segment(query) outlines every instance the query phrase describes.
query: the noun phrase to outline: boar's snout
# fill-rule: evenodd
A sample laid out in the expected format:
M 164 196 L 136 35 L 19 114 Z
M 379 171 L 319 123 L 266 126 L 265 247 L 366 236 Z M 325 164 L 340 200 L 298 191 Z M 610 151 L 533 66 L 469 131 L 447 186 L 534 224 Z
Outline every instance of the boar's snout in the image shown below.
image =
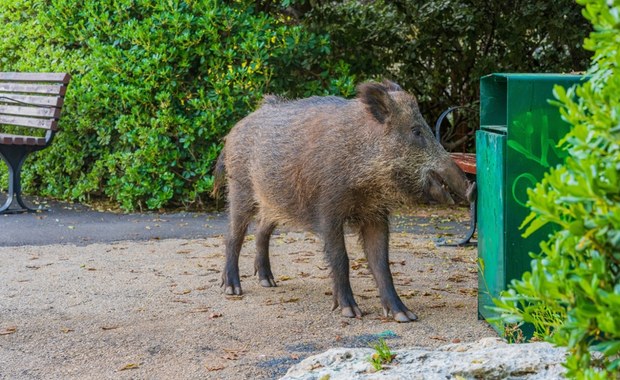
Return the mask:
M 453 160 L 448 156 L 446 164 L 438 169 L 429 171 L 427 175 L 426 188 L 426 193 L 431 199 L 440 203 L 449 204 L 454 204 L 455 202 L 451 194 L 452 193 L 458 196 L 458 197 L 471 203 L 476 199 L 476 183 L 468 180 L 463 172 Z
M 453 204 L 455 203 L 450 193 L 450 192 L 442 178 L 436 171 L 431 170 L 428 174 L 426 193 L 431 199 L 437 202 L 444 204 Z

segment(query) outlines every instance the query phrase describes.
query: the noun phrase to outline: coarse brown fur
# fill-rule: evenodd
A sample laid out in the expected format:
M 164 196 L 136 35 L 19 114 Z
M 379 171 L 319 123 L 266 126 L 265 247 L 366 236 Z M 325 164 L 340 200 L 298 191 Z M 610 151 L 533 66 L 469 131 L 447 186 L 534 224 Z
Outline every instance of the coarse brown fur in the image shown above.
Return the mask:
M 386 81 L 382 83 L 364 83 L 358 86 L 358 96 L 351 100 L 335 97 L 314 97 L 292 101 L 268 95 L 259 108 L 238 123 L 229 133 L 215 169 L 215 189 L 221 189 L 226 172 L 230 220 L 226 251 L 227 260 L 222 280 L 228 294 L 241 294 L 238 269 L 239 250 L 248 225 L 253 217 L 257 217 L 257 252 L 255 267 L 263 286 L 276 286 L 269 264 L 268 251 L 269 238 L 277 223 L 287 223 L 315 232 L 323 238 L 334 281 L 334 305 L 340 306 L 344 316 L 362 316 L 353 296 L 348 279 L 348 259 L 344 245 L 343 227 L 346 223 L 358 230 L 374 276 L 378 285 L 384 310 L 393 314 L 395 319 L 405 322 L 417 318 L 401 302 L 394 289 L 388 263 L 388 218 L 390 211 L 398 204 L 430 199 L 447 202 L 453 201 L 444 184 L 464 199 L 470 185 L 465 176 L 436 141 L 419 111 L 415 98 L 401 89 L 397 84 Z

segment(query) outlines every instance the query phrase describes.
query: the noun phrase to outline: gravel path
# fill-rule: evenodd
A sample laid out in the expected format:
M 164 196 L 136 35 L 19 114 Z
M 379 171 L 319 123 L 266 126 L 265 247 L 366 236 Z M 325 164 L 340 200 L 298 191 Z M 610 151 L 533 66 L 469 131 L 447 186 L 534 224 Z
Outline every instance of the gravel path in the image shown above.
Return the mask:
M 272 265 L 279 287 L 262 289 L 253 273 L 254 242 L 251 234 L 246 240 L 240 261 L 244 293 L 242 297 L 225 297 L 219 285 L 223 256 L 222 238 L 205 226 L 218 217 L 186 215 L 189 220 L 197 220 L 207 232 L 203 237 L 141 238 L 108 242 L 73 241 L 63 244 L 4 244 L 0 249 L 0 370 L 1 379 L 267 379 L 282 376 L 290 366 L 306 357 L 333 347 L 366 347 L 383 336 L 392 348 L 412 346 L 435 347 L 451 342 L 468 342 L 495 335 L 486 323 L 478 320 L 476 306 L 477 282 L 475 248 L 436 248 L 433 241 L 438 235 L 465 230 L 467 211 L 426 208 L 418 211 L 415 218 L 397 217 L 391 243 L 391 261 L 397 290 L 405 302 L 421 318 L 417 323 L 401 324 L 383 319 L 376 289 L 355 236 L 347 235 L 354 293 L 365 315 L 362 319 L 347 319 L 331 309 L 331 284 L 319 241 L 313 234 L 291 231 L 278 233 L 271 241 Z M 3 230 L 20 223 L 17 218 L 24 220 L 41 214 L 0 217 Z M 65 227 L 69 234 L 81 228 L 77 221 L 72 229 Z M 59 213 L 52 210 L 44 218 L 55 218 Z M 162 220 L 172 220 L 169 216 L 149 215 Z M 427 227 L 434 229 L 432 233 L 414 229 Z

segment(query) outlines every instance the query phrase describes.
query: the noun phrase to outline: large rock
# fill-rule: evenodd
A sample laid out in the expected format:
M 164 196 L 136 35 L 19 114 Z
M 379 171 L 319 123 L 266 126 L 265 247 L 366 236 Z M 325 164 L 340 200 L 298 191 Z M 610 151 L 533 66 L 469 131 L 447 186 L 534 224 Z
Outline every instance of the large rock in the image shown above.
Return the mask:
M 374 350 L 370 348 L 341 348 L 331 349 L 324 353 L 310 357 L 290 368 L 282 380 L 313 379 L 428 379 L 535 379 L 546 380 L 563 379 L 564 369 L 562 365 L 566 356 L 566 350 L 543 342 L 520 344 L 508 344 L 497 338 L 486 338 L 474 343 L 451 344 L 435 349 L 418 348 L 393 351 L 396 355 L 395 360 L 379 372 L 375 372 L 370 364 L 369 359 Z

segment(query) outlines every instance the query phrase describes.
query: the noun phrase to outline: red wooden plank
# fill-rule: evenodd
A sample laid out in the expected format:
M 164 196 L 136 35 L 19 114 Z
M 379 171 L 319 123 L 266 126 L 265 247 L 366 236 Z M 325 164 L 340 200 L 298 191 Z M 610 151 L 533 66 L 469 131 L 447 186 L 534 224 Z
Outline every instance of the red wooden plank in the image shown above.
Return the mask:
M 450 153 L 451 157 L 464 172 L 471 174 L 476 174 L 476 155 L 473 153 Z

